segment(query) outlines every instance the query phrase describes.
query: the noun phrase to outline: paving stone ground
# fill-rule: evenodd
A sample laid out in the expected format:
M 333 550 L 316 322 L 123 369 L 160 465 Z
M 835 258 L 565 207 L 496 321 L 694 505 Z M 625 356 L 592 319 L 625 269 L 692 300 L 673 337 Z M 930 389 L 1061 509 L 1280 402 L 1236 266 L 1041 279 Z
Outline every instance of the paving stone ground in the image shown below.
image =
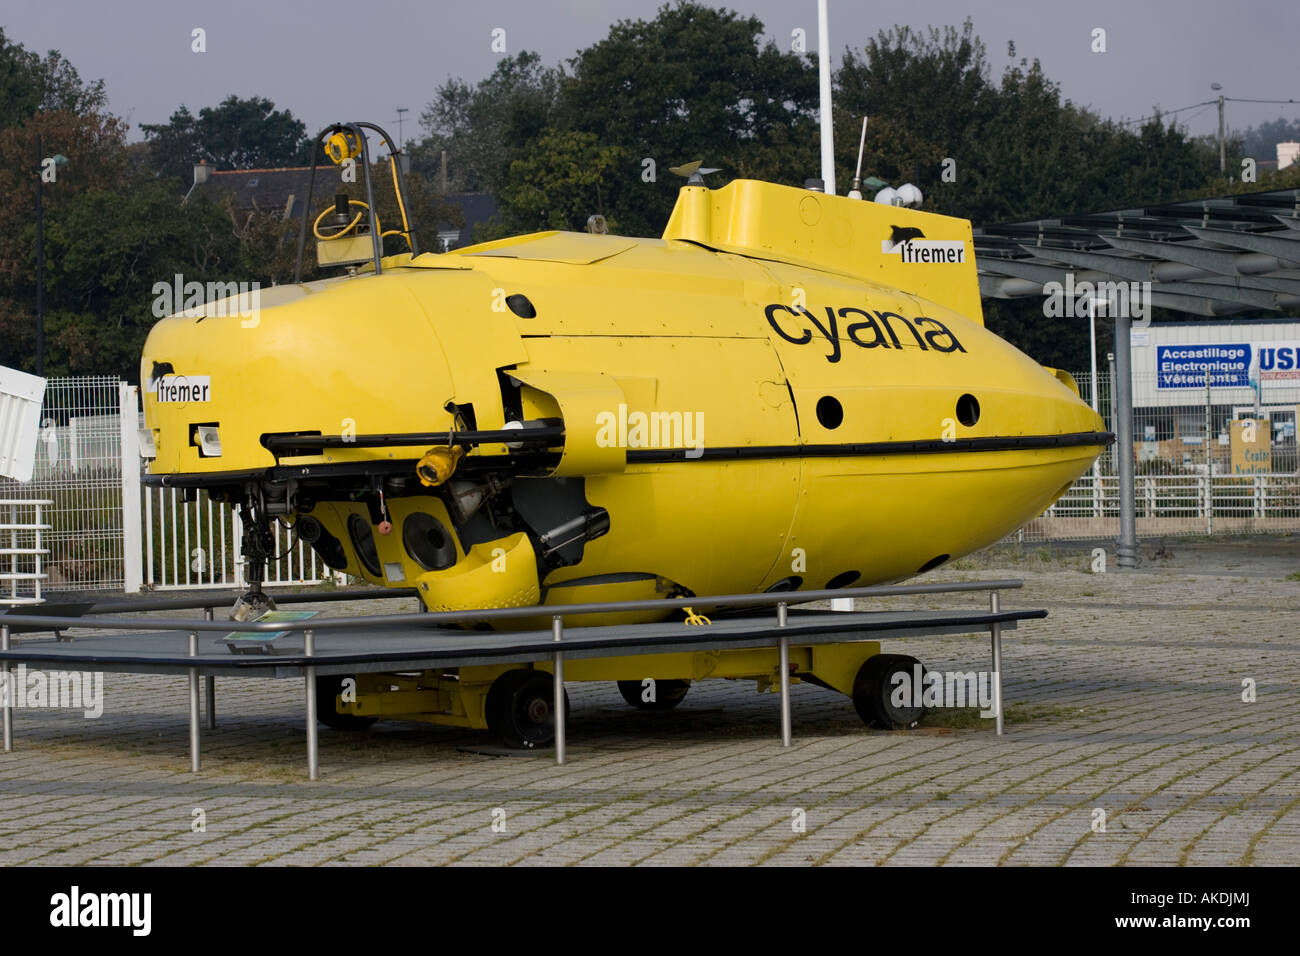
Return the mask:
M 777 696 L 737 682 L 703 682 L 670 714 L 646 714 L 629 709 L 611 684 L 570 685 L 569 763 L 556 767 L 549 754 L 500 758 L 470 752 L 487 741 L 483 734 L 414 723 L 383 723 L 358 736 L 321 730 L 321 781 L 307 781 L 301 684 L 295 680 L 218 679 L 218 730 L 203 732 L 203 771 L 189 774 L 185 679 L 107 674 L 103 717 L 91 721 L 72 711 L 16 711 L 14 752 L 0 756 L 0 865 L 59 864 L 865 865 L 1296 864 L 1300 859 L 1300 579 L 1300 537 L 1146 546 L 1142 569 L 1089 573 L 1091 546 L 998 552 L 942 570 L 936 581 L 1021 576 L 1025 589 L 1004 594 L 1004 607 L 1047 607 L 1051 616 L 1008 635 L 1005 644 L 1006 735 L 995 737 L 991 721 L 897 732 L 868 731 L 844 696 L 807 684 L 793 687 L 794 746 L 780 748 Z M 935 670 L 986 669 L 987 635 L 888 642 L 884 650 L 914 654 Z M 950 606 L 983 598 L 947 595 L 911 606 Z M 1246 679 L 1254 682 L 1256 700 L 1242 701 Z M 207 828 L 192 825 L 201 809 Z

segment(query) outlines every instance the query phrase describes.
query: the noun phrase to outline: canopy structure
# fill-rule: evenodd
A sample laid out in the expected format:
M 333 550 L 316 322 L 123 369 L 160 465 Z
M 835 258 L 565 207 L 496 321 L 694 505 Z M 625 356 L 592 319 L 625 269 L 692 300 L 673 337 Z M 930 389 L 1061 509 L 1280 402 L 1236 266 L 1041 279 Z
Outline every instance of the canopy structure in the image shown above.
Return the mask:
M 989 226 L 973 230 L 981 298 L 1009 299 L 1043 295 L 1045 284 L 1116 283 L 1150 282 L 1150 306 L 1209 317 L 1248 312 L 1294 312 L 1300 308 L 1300 189 L 1292 188 Z

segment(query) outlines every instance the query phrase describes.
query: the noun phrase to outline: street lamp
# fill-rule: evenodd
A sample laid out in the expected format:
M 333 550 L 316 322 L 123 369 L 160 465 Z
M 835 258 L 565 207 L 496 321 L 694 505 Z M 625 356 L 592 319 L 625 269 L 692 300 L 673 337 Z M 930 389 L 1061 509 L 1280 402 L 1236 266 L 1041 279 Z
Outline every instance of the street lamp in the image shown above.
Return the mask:
M 37 133 L 36 148 L 38 161 L 37 168 L 36 215 L 37 235 L 36 315 L 36 374 L 44 378 L 44 295 L 43 282 L 44 260 L 43 233 L 43 185 L 46 172 L 45 158 L 42 154 L 42 139 Z M 64 155 L 58 154 L 51 158 L 53 168 L 57 169 L 66 166 L 68 161 Z

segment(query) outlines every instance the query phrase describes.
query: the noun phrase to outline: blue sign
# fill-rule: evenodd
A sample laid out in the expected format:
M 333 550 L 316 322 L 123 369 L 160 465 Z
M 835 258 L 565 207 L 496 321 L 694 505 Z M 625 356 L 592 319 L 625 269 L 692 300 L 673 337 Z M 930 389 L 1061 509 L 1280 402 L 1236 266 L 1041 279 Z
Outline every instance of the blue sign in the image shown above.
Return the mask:
M 1250 344 L 1210 344 L 1206 345 L 1185 345 L 1157 346 L 1157 389 L 1205 388 L 1207 383 L 1212 387 L 1249 387 L 1252 350 Z

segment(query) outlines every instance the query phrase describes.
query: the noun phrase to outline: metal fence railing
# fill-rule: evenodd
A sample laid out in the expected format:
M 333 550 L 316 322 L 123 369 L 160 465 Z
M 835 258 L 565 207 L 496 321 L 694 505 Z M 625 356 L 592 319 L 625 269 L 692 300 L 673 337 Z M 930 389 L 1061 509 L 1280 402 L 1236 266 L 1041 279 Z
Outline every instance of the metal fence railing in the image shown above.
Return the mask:
M 121 381 L 114 375 L 48 378 L 42 409 L 34 473 L 30 483 L 0 478 L 0 498 L 18 500 L 40 499 L 50 502 L 45 513 L 50 527 L 45 533 L 44 547 L 48 549 L 48 587 L 55 590 L 122 589 L 124 582 L 124 539 L 121 442 L 119 433 Z
M 1138 536 L 1300 532 L 1300 461 L 1297 457 L 1297 417 L 1300 412 L 1300 388 L 1246 386 L 1168 389 L 1153 375 L 1134 373 L 1135 499 Z M 1055 504 L 1011 537 L 1013 541 L 1117 537 L 1120 509 L 1117 446 L 1109 446 L 1091 471 L 1079 478 Z M 1111 432 L 1116 429 L 1110 374 L 1098 374 L 1096 407 Z M 1083 400 L 1092 403 L 1091 373 L 1076 374 Z
M 40 604 L 43 600 L 42 585 L 48 578 L 46 561 L 49 551 L 43 540 L 43 535 L 47 535 L 52 527 L 47 523 L 49 500 L 24 499 L 20 500 L 0 500 L 0 583 L 0 604 L 13 605 Z
M 195 588 L 226 588 L 246 586 L 243 557 L 240 550 L 242 523 L 236 511 L 230 505 L 212 501 L 204 491 L 188 503 L 176 488 L 144 488 L 143 584 L 152 589 Z M 277 523 L 272 527 L 276 537 L 275 560 L 268 562 L 266 585 L 308 584 L 319 582 L 330 573 L 313 549 L 297 539 L 290 529 Z

